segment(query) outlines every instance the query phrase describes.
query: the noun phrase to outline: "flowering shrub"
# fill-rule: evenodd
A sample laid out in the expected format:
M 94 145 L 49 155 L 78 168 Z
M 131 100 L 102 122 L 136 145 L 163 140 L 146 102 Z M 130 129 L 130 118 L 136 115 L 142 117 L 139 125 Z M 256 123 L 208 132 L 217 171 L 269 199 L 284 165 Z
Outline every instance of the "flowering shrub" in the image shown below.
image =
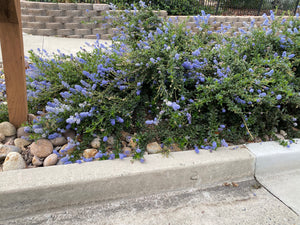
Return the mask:
M 264 25 L 257 28 L 253 20 L 248 28 L 227 36 L 231 27 L 224 27 L 216 32 L 209 31 L 207 23 L 209 16 L 204 13 L 195 17 L 199 32 L 195 35 L 183 24 L 178 24 L 160 19 L 147 7 L 142 2 L 138 11 L 135 5 L 133 11 L 126 10 L 121 13 L 112 13 L 108 17 L 119 30 L 110 47 L 95 43 L 93 52 L 79 52 L 76 56 L 59 53 L 52 58 L 42 58 L 31 52 L 31 65 L 27 72 L 28 99 L 32 113 L 38 113 L 39 117 L 27 130 L 32 133 L 32 138 L 46 137 L 51 139 L 70 129 L 77 131 L 77 139 L 70 142 L 78 147 L 72 156 L 64 159 L 65 163 L 75 162 L 94 137 L 99 136 L 102 142 L 97 158 L 104 159 L 123 158 L 120 141 L 115 141 L 113 151 L 106 151 L 106 144 L 109 136 L 120 137 L 123 130 L 135 134 L 135 142 L 139 145 L 133 156 L 138 159 L 142 158 L 147 143 L 154 140 L 168 146 L 175 143 L 182 148 L 194 148 L 198 154 L 200 148 L 213 150 L 222 145 L 227 146 L 227 142 L 236 143 L 239 139 L 252 140 L 257 137 L 272 136 L 280 129 L 285 130 L 289 137 L 297 137 L 300 99 L 299 92 L 299 52 L 300 40 L 299 27 L 299 17 L 286 19 L 276 18 L 272 12 L 269 19 L 266 15 Z

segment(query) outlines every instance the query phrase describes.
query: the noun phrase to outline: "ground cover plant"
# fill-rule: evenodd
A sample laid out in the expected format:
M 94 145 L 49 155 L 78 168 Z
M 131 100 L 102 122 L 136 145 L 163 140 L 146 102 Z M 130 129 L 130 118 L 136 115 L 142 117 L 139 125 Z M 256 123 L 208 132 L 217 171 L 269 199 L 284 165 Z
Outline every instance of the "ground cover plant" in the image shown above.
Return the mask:
M 69 148 L 76 148 L 74 152 L 62 158 L 64 163 L 120 158 L 128 156 L 142 160 L 148 143 L 156 141 L 167 149 L 175 145 L 182 149 L 194 149 L 199 154 L 199 149 L 214 150 L 220 146 L 228 146 L 228 144 L 258 140 L 275 139 L 280 130 L 284 130 L 288 138 L 299 137 L 298 126 L 300 98 L 300 61 L 299 54 L 300 48 L 299 17 L 284 18 L 275 16 L 272 11 L 270 17 L 264 16 L 265 20 L 262 26 L 255 26 L 255 20 L 248 25 L 248 29 L 230 34 L 231 27 L 222 27 L 217 31 L 210 31 L 207 22 L 210 16 L 203 13 L 194 17 L 199 31 L 193 34 L 185 25 L 159 19 L 154 12 L 141 1 L 139 6 L 133 5 L 131 10 L 119 11 L 109 14 L 108 18 L 118 29 L 117 35 L 113 38 L 113 46 L 107 47 L 96 41 L 93 52 L 82 51 L 75 55 L 66 55 L 62 53 L 43 58 L 31 51 L 31 64 L 27 72 L 27 81 L 29 108 L 33 114 L 39 114 L 32 124 L 27 124 L 26 131 L 30 133 L 32 139 L 46 138 L 51 139 L 58 137 L 68 130 L 76 130 L 76 138 L 69 140 Z M 95 157 L 87 159 L 82 156 L 83 150 L 90 148 L 90 143 L 97 136 L 102 142 Z M 121 138 L 124 131 L 132 134 L 133 150 L 130 154 L 123 151 Z M 108 144 L 109 137 L 114 137 L 116 141 L 112 144 Z M 4 113 L 0 121 L 6 120 Z

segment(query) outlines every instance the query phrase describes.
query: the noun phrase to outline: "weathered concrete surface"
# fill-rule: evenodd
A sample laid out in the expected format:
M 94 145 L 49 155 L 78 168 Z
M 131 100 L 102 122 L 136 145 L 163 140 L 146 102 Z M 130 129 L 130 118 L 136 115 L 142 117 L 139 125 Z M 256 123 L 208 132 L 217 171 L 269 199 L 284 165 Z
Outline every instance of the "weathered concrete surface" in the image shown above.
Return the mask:
M 82 50 L 82 48 L 88 51 L 92 51 L 92 47 L 90 47 L 85 43 L 94 44 L 95 40 L 89 39 L 64 38 L 58 37 L 51 37 L 34 35 L 24 34 L 26 33 L 23 34 L 24 52 L 25 56 L 29 57 L 29 55 L 28 51 L 32 50 L 36 53 L 38 53 L 37 49 L 45 49 L 48 53 L 52 54 L 52 52 L 57 53 L 58 48 L 62 53 L 69 54 L 74 54 L 74 56 L 77 52 Z M 111 44 L 111 41 L 105 40 L 99 40 L 99 44 L 100 43 L 107 45 L 107 46 Z M 2 64 L 2 58 L 1 47 L 0 49 L 0 64 Z M 42 54 L 45 56 L 45 53 Z M 1 42 L 0 45 L 1 46 Z
M 0 173 L 0 220 L 26 215 L 29 213 L 67 206 L 74 204 L 108 200 L 127 197 L 142 196 L 167 191 L 184 189 L 189 188 L 203 188 L 222 183 L 226 181 L 237 181 L 254 177 L 254 158 L 245 147 L 241 146 L 233 151 L 232 148 L 220 148 L 212 153 L 205 151 L 201 151 L 198 155 L 193 151 L 188 151 L 171 153 L 169 157 L 165 158 L 160 154 L 150 155 L 146 156 L 146 161 L 143 165 L 139 162 L 130 163 L 130 159 L 109 161 L 99 161 L 90 163 L 66 165 L 23 170 L 9 171 Z
M 285 171 L 293 170 L 297 168 L 300 169 L 300 139 L 295 139 L 296 143 L 291 144 L 289 148 L 281 145 L 277 142 L 267 142 L 248 144 L 245 146 L 256 156 L 255 171 L 255 175 L 261 175 L 280 172 Z
M 281 146 L 278 142 L 270 142 L 262 143 L 248 144 L 247 147 L 256 157 L 255 176 L 258 182 L 259 182 L 274 195 L 292 209 L 300 216 L 300 148 L 299 139 L 296 139 L 296 143 L 291 144 L 289 148 Z
M 262 187 L 260 189 L 254 180 L 240 183 L 238 187 L 228 186 L 221 186 L 204 190 L 194 189 L 190 189 L 182 191 L 162 193 L 160 194 L 137 198 L 119 200 L 73 207 L 68 207 L 60 210 L 7 221 L 1 224 L 9 225 L 31 224 L 84 225 L 90 224 L 109 225 L 198 225 L 214 225 L 218 224 L 227 225 L 275 225 L 273 224 L 287 225 L 300 224 L 299 217 Z
M 277 173 L 268 175 L 261 176 L 257 176 L 257 180 L 267 189 L 274 195 L 277 197 L 288 206 L 292 209 L 300 216 L 300 168 L 299 170 L 295 170 L 285 171 L 281 173 Z

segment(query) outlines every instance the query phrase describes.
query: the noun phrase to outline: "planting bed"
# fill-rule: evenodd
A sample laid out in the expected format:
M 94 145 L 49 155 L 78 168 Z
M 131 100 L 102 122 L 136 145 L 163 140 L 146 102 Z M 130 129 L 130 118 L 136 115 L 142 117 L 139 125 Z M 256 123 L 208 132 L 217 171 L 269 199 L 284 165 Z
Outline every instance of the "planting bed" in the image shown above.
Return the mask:
M 167 154 L 171 151 L 179 151 L 193 148 L 197 154 L 201 148 L 213 152 L 217 147 L 240 143 L 276 140 L 288 147 L 299 134 L 298 126 L 300 98 L 299 62 L 300 30 L 299 17 L 276 17 L 272 11 L 270 17 L 263 15 L 264 21 L 261 25 L 256 25 L 254 20 L 232 34 L 230 25 L 221 27 L 216 31 L 211 31 L 209 25 L 210 15 L 202 14 L 193 18 L 196 25 L 193 32 L 183 24 L 163 20 L 142 3 L 139 7 L 108 15 L 108 19 L 117 32 L 110 47 L 103 46 L 96 41 L 93 52 L 82 51 L 75 55 L 66 55 L 58 51 L 57 55 L 50 55 L 44 51 L 44 57 L 32 51 L 27 76 L 28 100 L 30 112 L 29 121 L 21 128 L 17 129 L 7 122 L 7 110 L 5 102 L 5 84 L 3 79 L 0 88 L 2 98 L 0 120 L 1 151 L 4 171 L 16 163 L 22 168 L 36 166 L 84 162 L 129 157 L 144 162 L 143 155 L 161 152 Z

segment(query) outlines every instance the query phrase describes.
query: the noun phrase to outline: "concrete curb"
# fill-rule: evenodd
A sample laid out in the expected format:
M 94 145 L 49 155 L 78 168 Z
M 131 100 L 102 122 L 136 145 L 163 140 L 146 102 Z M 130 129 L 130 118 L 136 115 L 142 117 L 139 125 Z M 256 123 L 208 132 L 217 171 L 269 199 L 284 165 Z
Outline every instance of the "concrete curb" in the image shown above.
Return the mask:
M 12 218 L 20 217 L 29 214 L 70 205 L 121 198 L 135 197 L 168 191 L 190 188 L 202 188 L 219 184 L 228 181 L 237 181 L 249 179 L 253 179 L 254 173 L 254 158 L 244 146 L 237 147 L 220 148 L 212 153 L 202 150 L 199 155 L 192 151 L 188 151 L 172 153 L 167 159 L 160 154 L 150 155 L 145 156 L 146 161 L 143 165 L 139 162 L 130 163 L 130 159 L 109 161 L 100 161 L 88 163 L 48 167 L 24 170 L 9 171 L 0 173 L 0 221 Z
M 277 173 L 296 169 L 300 169 L 300 139 L 295 139 L 295 143 L 291 144 L 289 148 L 281 145 L 277 142 L 273 141 L 274 142 L 269 142 L 255 143 L 247 144 L 246 146 L 254 155 L 256 159 L 255 171 L 255 175 L 258 176 L 268 174 L 273 174 Z

